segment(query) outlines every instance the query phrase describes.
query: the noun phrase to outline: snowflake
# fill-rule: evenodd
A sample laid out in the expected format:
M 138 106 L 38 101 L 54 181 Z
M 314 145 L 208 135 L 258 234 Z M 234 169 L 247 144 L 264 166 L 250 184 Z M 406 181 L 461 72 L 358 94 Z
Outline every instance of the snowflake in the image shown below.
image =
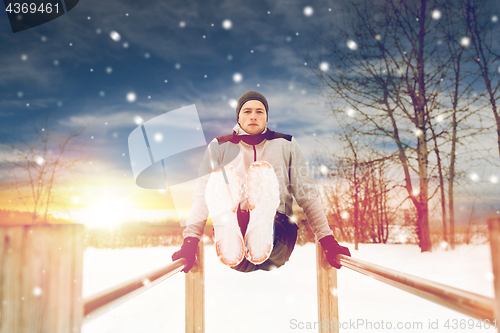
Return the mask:
M 355 110 L 351 108 L 348 108 L 346 111 L 347 115 L 352 118 L 355 116 Z
M 186 22 L 185 21 L 181 21 L 180 23 L 179 21 L 179 27 L 183 28 L 186 27 Z
M 33 295 L 37 297 L 41 295 L 42 293 L 42 289 L 39 287 L 35 287 L 33 290 Z
M 344 212 L 340 212 L 342 213 L 340 214 L 342 219 L 348 219 L 349 217 L 349 213 L 346 211 L 342 211 Z
M 28 60 L 28 56 L 26 54 L 22 54 L 21 56 L 21 60 L 23 61 L 27 61 Z
M 499 178 L 495 175 L 493 175 L 489 177 L 489 181 L 493 184 L 498 184 L 499 180 Z
M 478 182 L 480 179 L 479 175 L 477 173 L 473 172 L 470 175 L 470 179 L 475 182 Z
M 38 156 L 35 156 L 34 160 L 37 164 L 41 166 L 42 165 L 46 162 L 45 161 L 43 157 L 36 155 Z
M 144 122 L 143 118 L 137 115 L 133 118 L 134 122 L 138 125 L 140 125 Z
M 358 47 L 356 42 L 352 40 L 348 40 L 347 43 L 348 48 L 352 50 L 356 50 Z
M 175 69 L 179 70 L 180 68 L 181 70 L 181 64 L 177 63 L 175 65 Z
M 460 44 L 464 47 L 466 47 L 470 45 L 470 39 L 467 37 L 463 37 L 460 42 Z
M 231 20 L 227 19 L 222 22 L 222 27 L 227 30 L 231 29 L 232 28 L 232 24 Z
M 163 134 L 161 133 L 155 133 L 154 136 L 154 140 L 157 142 L 162 142 L 163 140 Z
M 243 78 L 242 74 L 238 73 L 235 73 L 233 76 L 233 80 L 236 84 L 237 83 L 241 82 Z
M 439 20 L 441 18 L 442 14 L 440 10 L 436 9 L 434 10 L 433 10 L 431 15 L 434 20 Z
M 443 121 L 444 120 L 444 116 L 443 115 L 439 115 L 436 117 L 436 121 L 439 122 Z
M 106 73 L 111 74 L 113 70 L 112 71 L 112 67 L 107 67 L 106 69 Z
M 329 64 L 326 62 L 321 62 L 319 67 L 321 71 L 325 72 L 329 70 Z M 305 64 L 306 66 L 306 63 Z
M 228 103 L 230 107 L 235 109 L 237 106 L 237 101 L 234 99 L 230 99 L 228 102 Z
M 304 8 L 303 12 L 305 16 L 309 16 L 308 17 L 313 15 L 314 11 L 312 7 L 308 6 Z
M 121 39 L 121 37 L 119 33 L 115 31 L 111 31 L 110 34 L 111 40 L 112 38 L 115 42 L 119 42 Z
M 131 103 L 135 102 L 137 97 L 135 93 L 133 92 L 129 92 L 126 97 L 127 101 Z

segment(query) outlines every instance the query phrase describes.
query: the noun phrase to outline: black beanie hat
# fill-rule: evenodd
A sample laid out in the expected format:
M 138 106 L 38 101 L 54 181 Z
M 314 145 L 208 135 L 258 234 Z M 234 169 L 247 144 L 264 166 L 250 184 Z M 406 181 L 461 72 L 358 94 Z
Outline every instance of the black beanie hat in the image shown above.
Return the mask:
M 237 122 L 239 123 L 239 113 L 243 105 L 248 101 L 253 100 L 257 100 L 263 103 L 264 106 L 266 110 L 266 122 L 268 119 L 268 104 L 266 98 L 261 94 L 255 91 L 250 90 L 246 92 L 239 98 L 236 109 Z

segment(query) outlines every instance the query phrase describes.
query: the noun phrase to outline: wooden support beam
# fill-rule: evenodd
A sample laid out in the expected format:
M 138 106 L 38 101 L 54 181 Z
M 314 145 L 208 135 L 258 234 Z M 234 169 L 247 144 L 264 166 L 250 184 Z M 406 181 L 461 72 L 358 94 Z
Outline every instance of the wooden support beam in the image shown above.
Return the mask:
M 317 274 L 317 289 L 319 324 L 320 324 L 319 331 L 321 333 L 338 333 L 340 329 L 336 327 L 336 323 L 339 322 L 338 309 L 337 273 L 336 269 L 330 266 L 325 255 L 324 251 L 319 242 L 316 242 Z
M 189 273 L 185 274 L 185 306 L 186 310 L 185 325 L 185 329 L 186 333 L 204 333 L 205 329 L 204 306 L 205 294 L 204 281 L 205 283 L 204 274 L 204 245 L 201 240 L 198 244 L 198 252 L 197 259 L 193 267 Z
M 495 300 L 495 316 L 496 322 L 497 332 L 500 332 L 500 267 L 500 217 L 496 216 L 497 217 L 491 217 L 487 219 L 488 228 L 489 228 L 490 247 L 491 251 L 492 267 L 494 278 Z
M 82 300 L 83 225 L 75 224 L 59 225 L 0 226 L 0 333 L 21 332 L 25 333 L 38 332 L 65 333 L 72 332 L 77 333 L 81 331 L 83 305 Z

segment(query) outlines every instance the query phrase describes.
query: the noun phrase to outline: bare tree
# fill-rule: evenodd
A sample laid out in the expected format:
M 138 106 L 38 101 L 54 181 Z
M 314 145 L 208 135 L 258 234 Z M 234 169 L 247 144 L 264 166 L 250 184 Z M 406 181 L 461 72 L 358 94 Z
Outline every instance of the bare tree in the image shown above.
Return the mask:
M 491 15 L 495 5 L 493 2 L 481 0 L 461 0 L 460 2 L 462 9 L 462 18 L 470 38 L 471 47 L 467 48 L 468 54 L 477 66 L 479 76 L 482 78 L 487 95 L 487 100 L 493 114 L 494 122 L 495 120 L 498 148 L 500 158 L 500 115 L 498 109 L 498 101 L 500 90 L 500 72 L 498 64 L 498 60 L 500 60 L 500 48 L 498 45 L 498 38 L 500 31 L 497 21 L 499 20 L 497 16 L 495 20 Z M 469 37 L 465 36 L 467 42 L 469 44 Z
M 374 144 L 391 143 L 395 149 L 385 152 L 387 157 L 397 157 L 403 176 L 403 185 L 417 212 L 417 230 L 421 251 L 431 251 L 429 231 L 429 202 L 435 193 L 430 190 L 431 168 L 429 159 L 431 152 L 436 150 L 428 143 L 432 140 L 431 121 L 439 110 L 442 94 L 439 82 L 449 69 L 449 64 L 456 55 L 441 52 L 436 31 L 437 23 L 431 19 L 429 8 L 439 7 L 443 2 L 422 0 L 409 2 L 390 1 L 374 2 L 361 0 L 351 1 L 346 11 L 346 24 L 336 26 L 330 38 L 320 45 L 320 59 L 310 57 L 308 61 L 315 65 L 311 67 L 320 82 L 323 93 L 330 98 L 332 111 L 336 113 L 351 116 L 359 135 L 364 136 Z M 329 68 L 325 63 L 331 63 L 333 68 Z
M 13 191 L 26 210 L 31 214 L 33 223 L 42 223 L 47 221 L 47 217 L 50 207 L 54 202 L 56 188 L 61 182 L 65 174 L 85 160 L 77 146 L 85 129 L 81 128 L 69 133 L 58 133 L 49 125 L 49 116 L 47 114 L 43 128 L 35 127 L 33 140 L 29 141 L 23 140 L 13 143 L 6 143 L 9 150 L 1 162 L 8 166 L 10 179 L 3 183 L 2 187 Z
M 337 136 L 337 150 L 329 157 L 321 154 L 322 163 L 330 165 L 327 179 L 322 182 L 323 195 L 327 208 L 327 215 L 332 224 L 336 226 L 339 232 L 338 236 L 344 240 L 354 241 L 356 250 L 359 243 L 371 242 L 376 243 L 384 243 L 388 240 L 389 224 L 393 222 L 395 209 L 388 204 L 389 192 L 395 188 L 387 178 L 387 165 L 389 161 L 385 157 L 381 157 L 372 148 L 364 146 L 358 142 L 353 129 L 344 128 L 344 132 Z

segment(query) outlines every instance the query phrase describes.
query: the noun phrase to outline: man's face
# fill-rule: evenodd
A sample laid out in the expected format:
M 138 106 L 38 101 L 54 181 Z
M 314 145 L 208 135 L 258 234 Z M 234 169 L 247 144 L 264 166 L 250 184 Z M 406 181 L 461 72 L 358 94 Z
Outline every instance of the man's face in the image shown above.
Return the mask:
M 267 116 L 265 108 L 262 102 L 255 100 L 250 100 L 243 104 L 242 108 L 240 110 L 238 119 L 241 127 L 245 131 L 250 134 L 258 134 L 262 132 L 265 128 L 267 123 Z

